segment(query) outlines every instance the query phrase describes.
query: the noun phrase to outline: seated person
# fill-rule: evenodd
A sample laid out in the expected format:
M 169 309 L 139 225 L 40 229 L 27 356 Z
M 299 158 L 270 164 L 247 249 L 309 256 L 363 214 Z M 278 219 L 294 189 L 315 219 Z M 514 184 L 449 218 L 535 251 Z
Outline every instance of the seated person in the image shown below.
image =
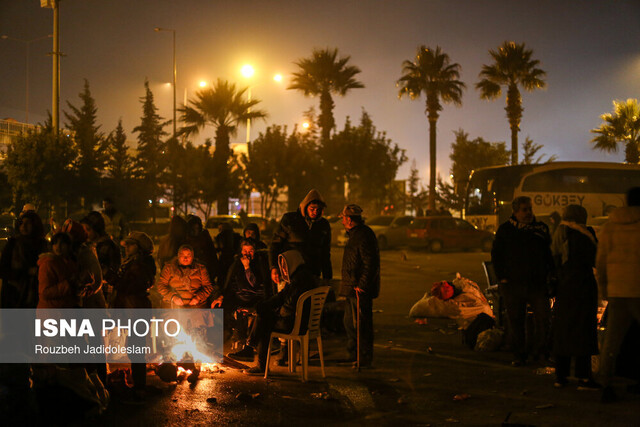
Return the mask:
M 289 250 L 279 255 L 278 261 L 281 277 L 285 283 L 283 288 L 279 292 L 263 302 L 258 303 L 256 308 L 257 316 L 252 326 L 247 346 L 251 348 L 256 348 L 258 353 L 258 365 L 246 371 L 249 374 L 263 374 L 266 367 L 266 360 L 270 336 L 272 331 L 290 332 L 294 324 L 296 313 L 296 307 L 298 299 L 303 293 L 317 287 L 317 279 L 305 264 L 301 253 L 296 250 Z M 229 356 L 234 357 L 234 353 Z
M 234 261 L 230 268 L 224 288 L 215 287 L 214 296 L 212 307 L 222 306 L 224 310 L 224 326 L 228 336 L 235 331 L 235 341 L 245 342 L 247 338 L 249 317 L 254 312 L 257 304 L 272 296 L 274 292 L 272 285 L 268 263 L 268 254 L 264 251 L 256 251 L 254 239 L 244 239 L 241 243 L 241 253 L 235 257 Z M 236 359 L 247 360 L 253 360 L 253 348 L 246 347 L 236 354 Z
M 170 303 L 172 307 L 176 307 L 187 306 L 191 308 L 205 308 L 207 300 L 213 289 L 210 280 L 209 275 L 204 265 L 195 260 L 193 247 L 187 245 L 183 245 L 179 248 L 177 257 L 165 265 L 158 280 L 156 285 L 158 292 L 162 295 L 165 302 Z

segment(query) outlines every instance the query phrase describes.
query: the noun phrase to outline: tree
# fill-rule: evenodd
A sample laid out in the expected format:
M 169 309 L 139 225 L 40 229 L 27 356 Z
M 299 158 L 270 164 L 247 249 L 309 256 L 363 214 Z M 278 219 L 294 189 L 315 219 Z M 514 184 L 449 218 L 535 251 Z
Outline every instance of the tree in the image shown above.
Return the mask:
M 122 124 L 122 119 L 119 119 L 116 129 L 110 133 L 106 140 L 107 154 L 106 163 L 107 176 L 116 182 L 123 183 L 127 180 L 132 178 L 134 168 L 133 159 L 128 151 L 129 147 L 127 146 L 126 137 Z
M 636 164 L 640 162 L 640 106 L 637 99 L 629 99 L 624 101 L 613 101 L 614 112 L 601 115 L 603 123 L 597 128 L 590 131 L 598 136 L 593 137 L 594 149 L 610 152 L 617 152 L 619 142 L 625 145 L 625 162 Z
M 103 134 L 99 132 L 100 126 L 96 124 L 97 120 L 97 109 L 95 101 L 92 97 L 88 82 L 85 78 L 83 91 L 79 95 L 82 104 L 79 108 L 68 102 L 66 103 L 72 113 L 63 112 L 68 122 L 64 125 L 72 132 L 75 150 L 78 156 L 74 161 L 74 166 L 77 176 L 77 184 L 74 186 L 80 196 L 90 205 L 99 200 L 100 191 L 101 175 L 106 160 L 104 140 Z
M 407 60 L 403 62 L 403 75 L 397 82 L 400 88 L 399 93 L 400 98 L 404 95 L 408 95 L 412 100 L 419 98 L 423 92 L 426 97 L 426 111 L 429 123 L 430 174 L 428 206 L 430 210 L 435 210 L 436 186 L 436 126 L 442 106 L 441 101 L 445 103 L 452 103 L 457 106 L 461 105 L 462 94 L 465 84 L 459 80 L 460 74 L 460 65 L 456 63 L 451 64 L 449 56 L 441 50 L 439 46 L 434 50 L 421 45 L 418 49 L 414 61 Z
M 149 86 L 148 80 L 145 80 L 145 96 L 139 98 L 143 106 L 143 112 L 140 125 L 134 128 L 133 132 L 138 134 L 138 139 L 137 154 L 134 161 L 135 167 L 135 175 L 139 178 L 143 180 L 147 197 L 145 199 L 151 200 L 153 221 L 155 224 L 155 208 L 158 200 L 164 193 L 164 174 L 167 163 L 165 152 L 166 147 L 166 143 L 162 141 L 162 137 L 168 135 L 163 129 L 170 121 L 164 121 L 157 113 L 158 110 L 154 103 L 154 98 Z
M 546 161 L 543 160 L 546 154 L 542 154 L 535 158 L 537 154 L 545 145 L 534 143 L 530 137 L 526 137 L 525 141 L 522 145 L 523 151 L 523 155 L 522 164 L 536 164 L 554 162 L 558 157 L 554 155 L 549 156 Z
M 189 105 L 180 109 L 182 119 L 186 126 L 181 129 L 180 133 L 188 136 L 197 133 L 207 126 L 215 127 L 215 166 L 213 171 L 216 176 L 220 192 L 217 205 L 219 214 L 228 214 L 228 198 L 232 191 L 231 171 L 229 165 L 229 160 L 231 155 L 230 144 L 230 137 L 236 134 L 238 127 L 245 124 L 248 119 L 254 120 L 266 117 L 266 112 L 253 108 L 262 101 L 256 99 L 248 100 L 245 95 L 247 88 L 237 89 L 235 85 L 219 78 L 213 87 L 198 91 L 194 100 L 190 100 Z
M 493 100 L 501 96 L 503 86 L 507 87 L 506 104 L 505 110 L 511 129 L 511 147 L 512 165 L 518 164 L 518 133 L 523 111 L 522 102 L 519 86 L 530 92 L 546 87 L 546 83 L 543 79 L 546 75 L 545 71 L 536 67 L 541 63 L 537 60 L 532 60 L 533 50 L 525 48 L 525 43 L 520 44 L 505 41 L 497 51 L 488 50 L 494 61 L 492 65 L 483 65 L 482 70 L 479 75 L 481 79 L 476 85 L 482 99 Z
M 324 143 L 330 139 L 330 134 L 335 125 L 333 114 L 334 103 L 331 94 L 346 95 L 351 89 L 364 88 L 364 85 L 354 77 L 362 71 L 358 67 L 346 64 L 350 61 L 350 56 L 338 58 L 338 49 L 326 49 L 314 49 L 310 58 L 303 58 L 294 63 L 301 69 L 293 74 L 292 82 L 286 89 L 301 91 L 306 96 L 320 96 L 320 108 L 319 125 L 321 129 L 321 142 Z
M 6 158 L 3 167 L 6 172 L 9 183 L 16 193 L 16 198 L 29 201 L 37 206 L 48 208 L 53 205 L 60 205 L 70 199 L 77 181 L 74 177 L 73 162 L 76 157 L 72 141 L 66 137 L 58 137 L 51 132 L 41 130 L 31 132 L 25 135 L 21 135 L 8 146 Z
M 348 182 L 348 199 L 366 201 L 371 204 L 371 208 L 377 210 L 385 205 L 385 200 L 394 181 L 398 169 L 407 159 L 404 150 L 387 138 L 385 133 L 377 130 L 369 114 L 363 110 L 358 126 L 353 126 L 348 118 L 342 131 L 336 133 L 332 139 L 325 145 L 320 146 L 319 153 L 325 170 L 330 174 L 329 182 Z

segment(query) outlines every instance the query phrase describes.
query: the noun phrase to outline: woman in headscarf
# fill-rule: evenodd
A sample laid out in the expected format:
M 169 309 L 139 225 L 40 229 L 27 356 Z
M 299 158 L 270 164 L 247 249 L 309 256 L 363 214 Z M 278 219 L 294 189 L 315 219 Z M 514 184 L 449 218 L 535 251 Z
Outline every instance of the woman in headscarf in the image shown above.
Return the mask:
M 551 248 L 557 270 L 558 278 L 553 324 L 553 351 L 556 363 L 556 380 L 553 386 L 560 388 L 567 384 L 572 357 L 575 361 L 575 375 L 579 380 L 579 386 L 586 388 L 598 388 L 598 384 L 593 381 L 591 369 L 591 356 L 598 353 L 597 338 L 597 285 L 593 269 L 595 262 L 597 243 L 594 230 L 586 226 L 587 212 L 581 205 L 568 205 L 563 210 L 562 219 L 553 236 Z
M 168 234 L 162 238 L 159 244 L 157 256 L 158 267 L 162 270 L 165 264 L 172 260 L 177 254 L 180 246 L 186 243 L 188 231 L 187 222 L 181 217 L 176 215 L 171 218 L 169 226 Z

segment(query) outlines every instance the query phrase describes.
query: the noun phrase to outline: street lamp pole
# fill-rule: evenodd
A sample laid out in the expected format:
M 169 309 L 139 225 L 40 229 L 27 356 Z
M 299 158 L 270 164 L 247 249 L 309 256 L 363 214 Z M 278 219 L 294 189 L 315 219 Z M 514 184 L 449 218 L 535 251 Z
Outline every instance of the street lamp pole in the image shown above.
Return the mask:
M 167 32 L 171 32 L 173 37 L 173 137 L 175 138 L 177 133 L 176 130 L 177 119 L 176 118 L 176 87 L 177 75 L 176 52 L 176 33 L 175 29 L 168 29 L 157 27 L 154 30 L 157 32 L 165 31 Z
M 241 68 L 241 73 L 244 77 L 248 79 L 252 77 L 255 71 L 251 65 L 247 64 Z M 250 127 L 251 123 L 250 118 L 247 118 L 247 127 L 246 125 L 247 130 L 246 143 L 248 144 L 250 141 Z M 249 84 L 247 92 L 247 100 L 249 104 L 251 100 L 251 87 Z
M 29 68 L 30 60 L 30 43 L 52 37 L 51 35 L 44 36 L 37 38 L 29 40 L 25 40 L 8 36 L 9 35 L 1 35 L 0 39 L 18 41 L 26 44 L 26 76 L 25 81 L 26 79 L 25 100 L 25 123 L 29 124 L 29 86 L 30 66 Z

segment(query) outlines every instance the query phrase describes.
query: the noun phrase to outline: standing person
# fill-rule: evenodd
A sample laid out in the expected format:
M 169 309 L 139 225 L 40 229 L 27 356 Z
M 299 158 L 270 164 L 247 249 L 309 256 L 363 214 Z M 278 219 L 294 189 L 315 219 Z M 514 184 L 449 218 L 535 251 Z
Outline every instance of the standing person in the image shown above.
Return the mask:
M 78 222 L 68 218 L 62 225 L 61 231 L 68 234 L 71 238 L 72 242 L 72 252 L 73 258 L 77 264 L 79 281 L 89 282 L 88 278 L 93 277 L 92 285 L 86 289 L 85 294 L 81 302 L 82 307 L 87 308 L 106 308 L 106 302 L 102 290 L 102 272 L 100 264 L 94 249 L 87 243 L 87 235 L 83 226 Z
M 38 303 L 38 259 L 41 254 L 47 252 L 48 248 L 43 223 L 39 216 L 33 210 L 22 212 L 16 222 L 17 235 L 10 238 L 3 250 L 0 259 L 0 278 L 2 278 L 2 292 L 0 299 L 2 308 L 35 308 Z
M 157 282 L 157 290 L 163 296 L 163 300 L 175 307 L 187 306 L 193 308 L 205 308 L 207 304 L 207 300 L 213 289 L 210 279 L 205 266 L 195 261 L 194 252 L 192 247 L 188 245 L 183 245 L 179 248 L 177 257 L 173 260 L 165 265 Z
M 89 243 L 94 247 L 102 270 L 103 284 L 102 290 L 108 306 L 112 303 L 112 298 L 113 286 L 117 276 L 121 263 L 121 253 L 119 248 L 116 244 L 106 232 L 104 219 L 101 213 L 96 211 L 92 211 L 80 221 L 87 234 Z
M 605 334 L 605 340 L 600 363 L 600 374 L 603 387 L 602 402 L 607 403 L 619 400 L 611 385 L 611 381 L 615 371 L 615 362 L 625 337 L 633 321 L 640 322 L 640 187 L 633 187 L 627 193 L 627 206 L 617 208 L 610 213 L 609 221 L 602 227 L 596 260 L 597 276 L 601 297 L 608 301 L 607 310 L 607 326 Z
M 218 257 L 218 283 L 224 284 L 226 281 L 229 269 L 240 249 L 240 243 L 241 237 L 238 233 L 234 232 L 231 224 L 227 222 L 223 222 L 219 224 L 219 233 L 215 238 L 215 243 L 219 254 Z
M 592 379 L 591 364 L 591 356 L 598 353 L 597 330 L 597 316 L 598 294 L 597 285 L 593 270 L 597 247 L 597 243 L 594 230 L 586 225 L 588 215 L 586 209 L 578 205 L 568 205 L 563 209 L 562 218 L 553 237 L 551 248 L 558 274 L 558 282 L 554 307 L 553 328 L 553 351 L 556 367 L 556 380 L 553 386 L 560 388 L 567 384 L 570 371 L 571 359 L 575 359 L 575 375 L 579 380 L 579 385 L 584 388 L 598 388 L 598 384 Z
M 270 259 L 272 280 L 276 283 L 280 281 L 277 262 L 279 254 L 291 249 L 296 249 L 303 255 L 305 263 L 314 275 L 326 279 L 332 279 L 333 275 L 330 255 L 331 241 L 331 230 L 329 222 L 323 216 L 323 211 L 326 205 L 318 190 L 312 189 L 303 200 L 296 211 L 285 213 L 275 231 L 272 239 L 270 251 Z
M 252 239 L 255 243 L 255 249 L 258 250 L 267 249 L 267 245 L 261 240 L 260 231 L 258 224 L 254 223 L 250 223 L 246 225 L 243 231 L 243 239 Z
M 76 308 L 80 307 L 80 294 L 82 290 L 77 280 L 77 267 L 72 258 L 72 242 L 70 237 L 67 233 L 59 232 L 52 237 L 52 251 L 41 255 L 38 261 L 39 270 L 38 274 L 39 288 L 39 296 L 37 308 L 41 309 L 58 308 Z M 86 286 L 92 285 L 87 282 Z
M 187 225 L 188 233 L 185 243 L 193 247 L 196 260 L 202 263 L 206 268 L 212 283 L 214 283 L 218 274 L 218 260 L 216 254 L 216 248 L 208 230 L 204 229 L 201 219 L 198 216 L 192 215 L 187 216 Z
M 156 272 L 156 265 L 152 256 L 153 248 L 153 243 L 147 234 L 137 231 L 132 231 L 123 241 L 125 248 L 125 258 L 118 272 L 114 285 L 113 308 L 130 309 L 134 308 L 147 309 L 152 308 L 148 291 L 153 285 Z M 132 363 L 131 368 L 133 383 L 133 395 L 124 403 L 144 403 L 146 384 L 146 363 Z M 127 344 L 142 346 L 146 343 L 144 338 L 133 335 L 127 337 Z
M 126 223 L 124 217 L 120 211 L 118 211 L 112 198 L 108 197 L 105 197 L 102 202 L 103 206 L 101 213 L 105 222 L 105 229 L 107 234 L 116 242 L 120 242 L 126 234 Z
M 499 284 L 499 290 L 504 300 L 514 355 L 514 359 L 511 364 L 515 367 L 524 365 L 528 357 L 525 336 L 525 326 L 527 311 L 527 303 L 531 306 L 534 316 L 535 333 L 532 348 L 534 359 L 547 359 L 549 354 L 548 342 L 550 318 L 550 303 L 547 287 L 547 279 L 553 264 L 550 248 L 550 239 L 548 228 L 544 223 L 536 221 L 532 207 L 531 198 L 522 195 L 512 201 L 512 215 L 509 220 L 502 224 L 497 230 L 491 253 L 493 264 Z
M 158 266 L 162 270 L 165 264 L 175 258 L 178 253 L 178 248 L 184 244 L 186 244 L 188 233 L 188 224 L 181 216 L 176 215 L 172 217 L 169 225 L 168 234 L 162 238 L 159 244 L 157 255 Z
M 316 287 L 318 281 L 306 265 L 301 253 L 296 250 L 290 250 L 279 255 L 278 263 L 284 286 L 279 292 L 268 299 L 257 304 L 256 308 L 257 316 L 253 324 L 247 344 L 248 349 L 256 349 L 258 354 L 258 364 L 244 372 L 251 375 L 264 375 L 270 336 L 273 329 L 287 333 L 293 329 L 296 313 L 297 300 L 303 293 Z
M 358 353 L 358 343 L 360 352 L 359 367 L 367 367 L 371 365 L 373 358 L 373 344 L 374 340 L 372 304 L 374 299 L 378 297 L 380 290 L 380 259 L 378 243 L 375 233 L 369 227 L 365 225 L 362 216 L 362 210 L 357 204 L 348 204 L 341 213 L 342 223 L 348 235 L 348 240 L 344 250 L 342 266 L 342 279 L 341 288 L 346 300 L 344 319 L 344 323 L 347 334 L 347 350 L 349 354 L 349 361 L 356 361 Z M 358 327 L 359 329 L 359 344 L 358 341 Z

